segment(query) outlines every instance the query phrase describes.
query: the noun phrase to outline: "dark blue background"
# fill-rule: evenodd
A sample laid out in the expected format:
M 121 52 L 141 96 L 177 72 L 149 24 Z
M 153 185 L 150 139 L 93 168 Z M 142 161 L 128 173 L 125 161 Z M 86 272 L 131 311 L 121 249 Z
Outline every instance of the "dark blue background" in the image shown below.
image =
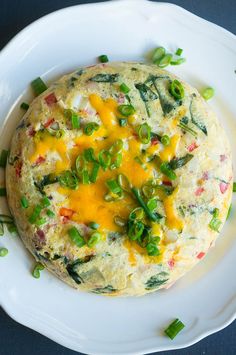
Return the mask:
M 81 3 L 95 2 L 96 1 L 56 0 L 0 0 L 0 49 L 20 30 L 33 21 L 44 15 L 61 8 Z M 76 353 L 61 346 L 33 331 L 20 325 L 9 318 L 0 307 L 0 355 L 71 355 Z M 165 2 L 172 2 L 198 15 L 223 27 L 236 34 L 236 0 L 176 0 L 162 1 Z M 186 349 L 181 350 L 164 352 L 163 355 L 232 355 L 236 355 L 236 321 L 222 331 L 203 340 L 197 344 Z M 218 295 L 212 295 L 212 302 L 214 302 L 214 297 L 218 297 Z

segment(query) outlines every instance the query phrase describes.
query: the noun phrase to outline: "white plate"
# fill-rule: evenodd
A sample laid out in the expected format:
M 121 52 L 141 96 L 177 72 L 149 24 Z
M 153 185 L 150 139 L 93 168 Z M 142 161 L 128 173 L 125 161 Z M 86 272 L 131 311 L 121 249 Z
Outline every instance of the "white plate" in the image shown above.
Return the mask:
M 8 256 L 0 260 L 0 303 L 12 318 L 69 348 L 88 354 L 141 354 L 157 351 L 185 347 L 226 326 L 236 317 L 236 289 L 235 266 L 236 243 L 232 216 L 225 226 L 216 246 L 201 264 L 169 290 L 159 292 L 139 298 L 107 298 L 97 295 L 81 293 L 70 288 L 45 271 L 39 280 L 34 279 L 30 273 L 33 261 L 18 238 L 9 235 L 0 239 L 0 246 L 6 246 L 10 252 Z M 150 49 L 158 45 L 163 45 L 173 52 L 178 47 L 183 48 L 188 61 L 183 66 L 169 68 L 198 89 L 208 85 L 214 86 L 216 93 L 215 97 L 210 103 L 217 113 L 231 141 L 233 151 L 236 151 L 236 103 L 235 96 L 236 76 L 234 72 L 236 68 L 236 37 L 219 27 L 199 18 L 177 6 L 163 3 L 154 3 L 143 1 L 123 1 L 77 6 L 58 11 L 37 21 L 18 34 L 2 52 L 0 56 L 0 118 L 2 125 L 0 140 L 1 149 L 8 146 L 13 129 L 22 115 L 18 104 L 23 100 L 32 98 L 27 86 L 31 80 L 40 75 L 44 80 L 49 81 L 80 66 L 94 63 L 97 56 L 103 53 L 108 54 L 110 60 L 142 60 L 145 53 Z M 172 341 L 162 334 L 162 329 L 177 316 L 186 324 L 186 328 Z M 0 208 L 3 212 L 4 207 L 2 202 Z

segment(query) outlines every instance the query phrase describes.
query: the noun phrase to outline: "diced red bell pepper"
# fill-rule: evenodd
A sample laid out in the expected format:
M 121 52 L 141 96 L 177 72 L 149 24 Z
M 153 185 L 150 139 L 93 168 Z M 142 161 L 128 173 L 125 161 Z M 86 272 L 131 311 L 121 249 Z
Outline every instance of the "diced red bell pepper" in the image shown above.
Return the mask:
M 197 256 L 198 259 L 202 259 L 205 255 L 205 253 L 204 252 L 200 252 Z
M 48 119 L 46 123 L 44 125 L 45 128 L 47 128 L 52 125 L 52 123 L 56 122 L 55 121 L 54 118 L 49 118 L 51 119 Z
M 56 103 L 57 103 L 57 99 L 54 93 L 52 93 L 50 94 L 44 98 L 44 99 L 48 106 L 50 106 Z

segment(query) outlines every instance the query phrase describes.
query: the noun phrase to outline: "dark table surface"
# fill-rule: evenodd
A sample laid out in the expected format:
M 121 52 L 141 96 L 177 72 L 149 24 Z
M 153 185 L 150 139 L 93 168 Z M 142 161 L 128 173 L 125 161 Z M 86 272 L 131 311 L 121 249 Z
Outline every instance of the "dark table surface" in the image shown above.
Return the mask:
M 96 1 L 62 0 L 0 0 L 0 49 L 18 32 L 33 21 L 44 15 L 61 8 L 77 4 L 84 3 L 95 2 Z M 8 317 L 0 307 L 0 355 L 71 355 L 76 353 L 61 346 L 33 331 L 17 323 Z M 171 2 L 181 6 L 190 11 L 206 19 L 219 25 L 236 34 L 236 0 L 172 0 L 166 1 L 162 0 L 162 2 Z M 210 336 L 198 343 L 186 349 L 161 353 L 165 355 L 185 355 L 189 354 L 194 355 L 235 355 L 236 353 L 236 321 L 222 331 Z

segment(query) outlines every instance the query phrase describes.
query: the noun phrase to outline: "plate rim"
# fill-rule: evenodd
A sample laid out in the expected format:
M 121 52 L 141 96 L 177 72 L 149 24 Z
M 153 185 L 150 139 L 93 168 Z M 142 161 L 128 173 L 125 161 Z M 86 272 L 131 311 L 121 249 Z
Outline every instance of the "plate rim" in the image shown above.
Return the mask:
M 236 41 L 236 35 L 222 27 L 195 14 L 176 4 L 163 2 L 154 2 L 147 0 L 111 0 L 99 2 L 80 4 L 65 7 L 49 13 L 37 19 L 29 24 L 21 30 L 4 45 L 0 52 L 0 60 L 7 56 L 8 51 L 15 47 L 24 38 L 27 33 L 35 28 L 42 22 L 47 21 L 51 18 L 69 10 L 73 8 L 91 8 L 99 6 L 112 6 L 117 3 L 125 2 L 127 4 L 142 4 L 146 3 L 157 8 L 171 8 L 175 10 L 186 14 L 186 16 L 191 17 L 195 20 L 216 31 L 221 35 L 227 36 L 229 40 Z M 53 329 L 50 334 L 44 329 L 46 325 L 42 322 L 35 323 L 34 318 L 19 312 L 17 308 L 11 307 L 11 302 L 9 302 L 0 295 L 0 305 L 3 309 L 13 320 L 37 332 L 63 346 L 78 352 L 85 350 L 88 355 L 94 355 L 95 353 L 92 349 L 90 350 L 83 349 L 83 345 L 78 344 L 75 346 L 71 345 L 71 340 L 67 341 L 63 335 Z M 145 349 L 129 352 L 129 355 L 143 355 L 143 351 L 150 353 L 162 351 L 180 349 L 188 347 L 198 342 L 204 338 L 223 329 L 233 322 L 236 318 L 236 310 L 223 322 L 219 317 L 218 325 L 208 330 L 202 331 L 200 334 L 189 341 L 181 344 L 176 344 L 172 343 L 168 346 L 166 345 L 157 347 L 150 347 L 146 346 Z M 96 355 L 104 355 L 104 352 L 96 352 Z M 125 354 L 123 351 L 114 353 L 112 354 Z M 220 36 L 217 41 L 221 42 Z

